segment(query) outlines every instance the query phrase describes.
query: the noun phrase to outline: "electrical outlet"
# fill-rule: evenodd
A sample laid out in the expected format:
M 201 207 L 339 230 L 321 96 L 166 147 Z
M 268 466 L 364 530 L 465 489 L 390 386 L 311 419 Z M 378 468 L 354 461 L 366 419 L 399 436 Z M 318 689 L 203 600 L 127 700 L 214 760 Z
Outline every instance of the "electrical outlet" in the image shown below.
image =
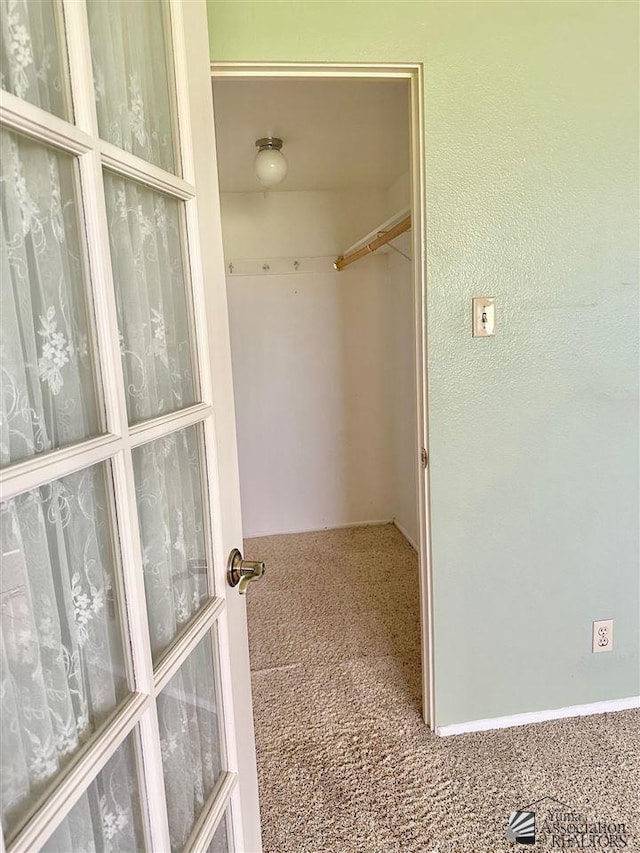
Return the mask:
M 593 621 L 592 640 L 592 653 L 609 652 L 613 650 L 613 619 Z

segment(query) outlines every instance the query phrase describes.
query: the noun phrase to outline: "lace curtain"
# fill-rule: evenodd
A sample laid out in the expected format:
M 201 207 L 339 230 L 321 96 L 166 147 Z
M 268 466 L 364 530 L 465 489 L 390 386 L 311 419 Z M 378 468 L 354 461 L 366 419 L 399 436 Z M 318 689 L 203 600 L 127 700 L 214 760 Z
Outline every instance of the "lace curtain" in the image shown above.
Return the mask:
M 179 204 L 174 199 L 106 171 L 104 179 L 121 348 L 129 421 L 134 423 L 184 407 L 195 402 L 188 306 L 183 262 Z
M 205 637 L 162 691 L 158 699 L 158 713 L 165 784 L 171 793 L 167 799 L 167 805 L 172 853 L 181 851 L 221 771 L 216 693 L 214 679 L 214 667 L 210 637 Z
M 1 378 L 0 464 L 5 465 L 79 440 L 100 432 L 100 415 L 96 400 L 93 361 L 89 345 L 89 322 L 81 253 L 80 232 L 75 197 L 77 183 L 75 164 L 70 156 L 3 130 L 0 134 L 0 201 L 2 213 L 2 232 L 0 236 L 0 308 L 2 313 Z
M 0 680 L 3 826 L 10 830 L 28 806 L 126 694 L 121 631 L 113 598 L 114 568 L 109 527 L 106 469 L 96 466 L 1 504 L 0 515 L 2 534 L 2 572 L 0 584 L 1 669 Z M 76 178 L 72 157 L 3 131 L 0 182 L 2 215 L 0 296 L 2 375 L 0 421 L 0 461 L 5 465 L 92 435 L 100 429 L 92 360 L 88 344 L 88 321 L 74 185 Z
M 0 84 L 3 89 L 62 118 L 70 118 L 69 99 L 66 69 L 62 57 L 66 54 L 59 43 L 56 5 L 50 0 L 35 2 L 28 0 L 0 0 Z
M 31 806 L 131 690 L 126 668 L 126 626 L 119 623 L 117 572 L 120 568 L 108 462 L 50 483 L 0 505 L 3 573 L 0 583 L 0 633 L 1 775 L 0 796 L 4 832 L 11 836 Z M 99 372 L 93 346 L 93 324 L 77 168 L 73 156 L 10 132 L 1 131 L 0 321 L 1 325 L 0 463 L 6 466 L 104 432 Z M 104 175 L 129 421 L 148 420 L 196 401 L 180 202 L 111 173 Z M 202 466 L 199 435 L 194 427 L 137 449 L 134 458 L 144 576 L 155 658 L 210 595 L 206 584 Z M 175 168 L 162 27 L 163 3 L 143 3 L 88 2 L 100 132 L 108 140 L 163 167 Z M 173 850 L 181 849 L 220 772 L 214 665 L 208 636 L 180 668 L 158 700 L 166 791 Z M 135 731 L 116 752 L 45 845 L 49 853 L 144 850 L 144 822 L 140 806 L 140 771 Z M 2 88 L 64 118 L 70 118 L 64 45 L 58 43 L 59 5 L 46 0 L 0 0 Z
M 87 6 L 91 43 L 91 52 L 94 71 L 94 83 L 99 130 L 102 138 L 170 172 L 176 172 L 175 151 L 171 118 L 169 75 L 170 57 L 164 34 L 163 21 L 167 13 L 166 3 L 156 0 L 145 0 L 141 2 L 110 2 L 103 0 L 88 0 Z
M 226 816 L 219 825 L 209 846 L 207 853 L 227 853 L 228 849 L 228 841 L 227 822 L 228 818 Z
M 208 594 L 199 439 L 195 426 L 134 449 L 133 459 L 148 617 L 153 658 L 157 659 L 185 624 L 205 602 Z
M 75 850 L 84 853 L 137 853 L 144 850 L 144 822 L 140 805 L 140 798 L 135 786 L 136 768 L 133 739 L 130 735 L 103 769 L 42 848 L 42 853 L 70 853 Z M 100 827 L 100 831 L 96 832 L 96 827 Z
M 2 640 L 0 666 L 1 768 L 1 801 L 4 831 L 12 829 L 33 801 L 128 693 L 120 624 L 114 602 L 114 563 L 109 531 L 106 473 L 104 466 L 95 466 L 3 503 L 0 512 L 3 559 L 0 594 Z

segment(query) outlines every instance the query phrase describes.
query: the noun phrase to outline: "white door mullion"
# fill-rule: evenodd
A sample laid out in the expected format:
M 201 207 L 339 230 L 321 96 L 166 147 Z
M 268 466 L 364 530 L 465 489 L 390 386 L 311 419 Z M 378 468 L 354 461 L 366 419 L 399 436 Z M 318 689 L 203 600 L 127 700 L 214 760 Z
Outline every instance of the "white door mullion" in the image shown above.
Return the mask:
M 142 758 L 144 769 L 145 795 L 147 807 L 147 816 L 151 840 L 151 851 L 170 851 L 171 848 L 163 767 L 160 749 L 159 724 L 157 713 L 157 706 L 154 700 L 140 722 L 139 727 L 142 749 Z
M 177 640 L 172 643 L 155 666 L 154 679 L 156 696 L 162 690 L 175 674 L 202 639 L 206 633 L 210 633 L 224 608 L 224 601 L 218 597 L 207 602 L 201 610 L 197 613 Z
M 196 197 L 185 203 L 185 217 L 191 285 L 194 334 L 201 400 L 210 403 L 212 399 L 211 368 L 210 362 L 202 258 L 200 246 L 198 211 Z M 184 178 L 192 184 L 196 181 L 192 129 L 192 118 L 190 112 L 190 96 L 182 0 L 170 0 L 170 14 L 173 32 L 173 64 L 175 71 L 178 124 L 181 143 L 181 159 Z M 216 155 L 213 147 L 212 156 Z
M 204 284 L 202 273 L 202 265 L 198 227 L 198 219 L 197 202 L 195 198 L 185 203 L 185 217 L 192 288 L 192 296 L 194 335 L 197 346 L 196 355 L 201 399 L 210 404 L 212 400 L 213 392 L 211 378 L 211 367 L 208 355 L 209 351 Z
M 149 162 L 104 140 L 100 140 L 98 145 L 104 165 L 110 170 L 123 175 L 154 189 L 182 200 L 187 200 L 193 198 L 195 194 L 195 187 L 180 177 L 172 174 Z
M 23 462 L 17 463 L 0 471 L 0 495 L 2 500 L 8 500 L 20 494 L 34 489 L 82 469 L 106 460 L 121 449 L 123 442 L 120 437 L 108 434 L 84 441 L 83 442 L 29 458 Z
M 130 441 L 132 447 L 148 443 L 166 435 L 171 432 L 179 431 L 200 423 L 211 415 L 212 411 L 211 406 L 204 403 L 197 403 L 187 408 L 178 410 L 169 414 L 133 425 L 130 429 Z
M 118 527 L 120 539 L 124 598 L 121 615 L 124 625 L 128 625 L 128 631 L 134 668 L 135 690 L 153 696 L 153 669 L 143 573 L 141 563 L 141 547 L 140 543 L 130 447 L 126 448 L 112 460 L 116 511 L 118 519 Z
M 221 705 L 222 717 L 221 722 L 225 730 L 220 733 L 225 746 L 226 769 L 231 772 L 239 773 L 239 764 L 236 745 L 237 732 L 235 727 L 235 723 L 231 675 L 227 668 L 220 666 L 219 678 L 220 696 L 219 701 Z M 215 653 L 217 657 L 224 660 L 225 655 L 230 655 L 228 622 L 229 616 L 226 607 L 220 614 L 217 621 L 217 629 L 215 639 Z M 242 832 L 240 823 L 237 830 L 239 838 Z
M 141 547 L 138 523 L 131 447 L 127 437 L 125 449 L 114 461 L 115 496 L 121 542 L 126 613 L 134 665 L 136 690 L 152 695 L 153 700 L 140 722 L 140 735 L 144 773 L 145 798 L 148 808 L 152 850 L 170 851 L 168 821 L 163 776 L 163 770 L 155 695 L 152 656 L 141 556 Z
M 139 724 L 144 779 L 140 779 L 148 809 L 152 850 L 170 850 L 170 845 L 157 714 L 154 692 L 153 667 L 142 563 L 128 418 L 109 237 L 108 218 L 104 191 L 103 158 L 104 142 L 99 139 L 91 65 L 89 30 L 86 5 L 75 0 L 65 0 L 65 10 L 76 37 L 70 36 L 76 51 L 71 63 L 77 119 L 94 138 L 94 147 L 81 163 L 85 201 L 85 211 L 97 328 L 107 421 L 110 430 L 123 437 L 122 451 L 113 459 L 114 498 L 118 523 L 122 570 L 119 585 L 122 624 L 128 627 L 128 644 L 132 659 L 135 690 L 153 697 Z M 127 152 L 120 152 L 123 160 Z
M 67 64 L 63 62 L 61 70 L 61 85 L 64 103 L 65 115 L 73 116 L 73 104 L 70 79 L 70 72 Z M 54 16 L 58 45 L 66 45 L 66 24 L 62 0 L 57 0 L 54 6 Z
M 177 116 L 178 134 L 181 144 L 181 153 L 182 175 L 187 182 L 195 185 L 195 171 L 191 122 L 189 111 L 190 98 L 187 68 L 186 43 L 184 24 L 182 0 L 170 0 L 169 7 L 169 13 L 171 28 L 173 32 L 172 45 L 172 61 L 175 77 L 175 97 Z
M 212 397 L 211 372 L 210 361 L 202 260 L 200 245 L 197 202 L 195 197 L 185 203 L 185 213 L 190 273 L 192 286 L 192 298 L 195 339 L 197 343 L 197 360 L 201 399 L 210 404 Z M 196 181 L 192 129 L 192 120 L 189 108 L 191 105 L 182 0 L 171 0 L 170 11 L 173 33 L 173 63 L 175 71 L 179 137 L 181 141 L 181 158 L 184 178 L 192 184 Z M 215 157 L 215 145 L 211 155 Z
M 107 420 L 110 430 L 122 436 L 122 450 L 113 460 L 113 473 L 116 509 L 121 547 L 124 603 L 123 625 L 128 625 L 135 677 L 135 690 L 151 695 L 153 691 L 153 671 L 141 559 L 141 549 L 138 527 L 124 378 L 120 348 L 116 301 L 110 250 L 108 223 L 101 158 L 97 148 L 83 158 L 83 188 L 85 195 L 85 213 L 96 316 L 96 323 Z
M 92 293 L 100 360 L 100 370 L 103 384 L 107 426 L 110 432 L 125 437 L 128 431 L 124 378 L 121 359 L 116 307 L 109 242 L 109 237 L 102 168 L 99 153 L 95 149 L 80 159 L 81 178 L 84 197 L 84 211 L 92 284 Z
M 50 113 L 35 105 L 27 102 L 4 90 L 0 94 L 0 123 L 8 129 L 25 134 L 42 142 L 51 144 L 73 154 L 80 154 L 90 150 L 93 144 L 92 138 L 80 129 L 73 126 L 63 119 Z
M 67 35 L 68 53 L 75 121 L 76 125 L 94 138 L 98 136 L 93 74 L 86 4 L 75 0 L 63 0 L 64 16 Z

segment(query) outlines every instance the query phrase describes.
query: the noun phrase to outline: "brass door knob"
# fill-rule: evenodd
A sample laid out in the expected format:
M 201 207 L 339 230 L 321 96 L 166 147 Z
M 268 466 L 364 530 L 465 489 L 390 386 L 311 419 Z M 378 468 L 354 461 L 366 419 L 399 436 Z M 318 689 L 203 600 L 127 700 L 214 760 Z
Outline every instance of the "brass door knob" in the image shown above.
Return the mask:
M 266 569 L 264 562 L 258 561 L 248 561 L 244 560 L 241 553 L 238 549 L 233 549 L 229 556 L 227 567 L 227 578 L 228 582 L 231 587 L 239 586 L 239 594 L 245 594 L 250 582 L 257 580 L 263 577 Z

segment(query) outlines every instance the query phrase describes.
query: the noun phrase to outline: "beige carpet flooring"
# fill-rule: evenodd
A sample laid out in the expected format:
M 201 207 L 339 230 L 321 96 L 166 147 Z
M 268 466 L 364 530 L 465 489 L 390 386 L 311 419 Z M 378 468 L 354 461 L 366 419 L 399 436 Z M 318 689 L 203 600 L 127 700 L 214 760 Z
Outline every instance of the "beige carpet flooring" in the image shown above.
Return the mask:
M 545 796 L 553 796 L 590 819 L 627 824 L 627 851 L 640 851 L 640 714 L 631 711 L 439 739 L 424 726 L 420 714 L 420 668 L 416 554 L 392 525 L 253 539 L 245 543 L 246 557 L 265 559 L 268 569 L 264 582 L 251 588 L 248 598 L 251 660 L 264 848 L 265 853 L 492 853 L 533 849 L 506 841 L 505 832 L 509 813 Z

